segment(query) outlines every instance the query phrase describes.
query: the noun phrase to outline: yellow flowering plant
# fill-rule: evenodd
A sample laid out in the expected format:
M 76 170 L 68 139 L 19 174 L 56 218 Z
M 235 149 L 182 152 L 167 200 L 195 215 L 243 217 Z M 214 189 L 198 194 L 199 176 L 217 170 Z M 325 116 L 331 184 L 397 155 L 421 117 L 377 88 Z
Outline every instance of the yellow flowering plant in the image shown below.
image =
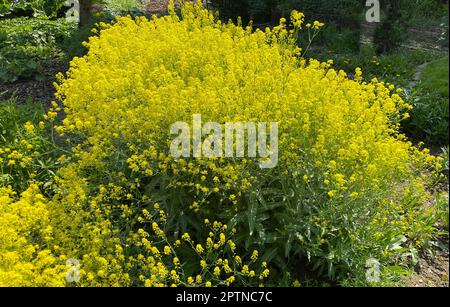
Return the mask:
M 15 192 L 20 193 L 28 189 L 30 181 L 51 184 L 51 177 L 63 163 L 64 157 L 64 149 L 57 145 L 52 138 L 47 136 L 51 133 L 51 124 L 43 118 L 45 112 L 43 107 L 35 103 L 28 103 L 24 105 L 18 105 L 14 99 L 0 103 L 0 150 L 0 186 L 11 186 Z M 55 109 L 60 109 L 55 105 Z
M 56 97 L 62 105 L 63 120 L 57 124 L 58 103 L 48 113 L 45 120 L 56 123 L 54 129 L 70 146 L 70 153 L 53 178 L 45 209 L 51 217 L 40 223 L 52 225 L 52 234 L 30 244 L 54 258 L 49 264 L 57 272 L 54 278 L 60 283 L 59 267 L 69 258 L 80 261 L 77 285 L 96 286 L 211 286 L 300 285 L 297 269 L 305 266 L 314 273 L 342 283 L 365 284 L 365 266 L 368 259 L 377 258 L 386 270 L 383 276 L 389 276 L 389 265 L 425 245 L 435 233 L 436 210 L 422 206 L 430 198 L 427 188 L 439 162 L 425 150 L 416 148 L 399 131 L 399 124 L 410 108 L 394 87 L 374 79 L 370 82 L 363 81 L 361 69 L 356 69 L 353 78 L 332 68 L 332 63 L 304 59 L 295 42 L 304 18 L 300 12 L 292 12 L 290 26 L 285 19 L 277 27 L 263 31 L 220 21 L 200 4 L 185 2 L 177 15 L 172 2 L 169 15 L 152 19 L 120 17 L 110 24 L 102 24 L 100 32 L 86 43 L 90 53 L 81 58 L 74 58 L 66 75 L 59 75 Z M 175 158 L 170 154 L 171 124 L 182 121 L 190 123 L 194 114 L 200 114 L 206 122 L 277 122 L 279 126 L 279 163 L 274 169 L 260 169 L 258 160 L 247 158 Z M 9 216 L 10 204 L 22 201 L 8 189 L 1 205 L 1 217 Z M 32 238 L 22 229 L 11 226 L 26 246 Z M 15 244 L 3 244 L 0 257 L 8 257 Z M 14 258 L 21 263 L 33 262 L 37 253 Z M 31 177 L 32 192 L 49 188 L 34 182 Z M 20 274 L 13 266 L 0 266 L 0 270 Z M 322 25 L 318 22 L 305 27 L 317 32 Z M 3 284 L 14 284 L 13 278 Z

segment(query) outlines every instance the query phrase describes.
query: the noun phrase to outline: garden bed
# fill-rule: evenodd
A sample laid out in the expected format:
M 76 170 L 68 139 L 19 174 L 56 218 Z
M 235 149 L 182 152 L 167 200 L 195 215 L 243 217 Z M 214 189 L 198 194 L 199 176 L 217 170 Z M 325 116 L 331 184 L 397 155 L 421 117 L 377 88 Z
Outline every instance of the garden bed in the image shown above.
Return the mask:
M 68 68 L 68 63 L 60 61 L 54 61 L 56 62 L 49 63 L 44 66 L 44 71 L 42 74 L 42 80 L 23 80 L 5 84 L 0 82 L 0 100 L 4 100 L 15 99 L 17 103 L 22 104 L 30 100 L 41 103 L 47 107 L 49 107 L 51 103 L 55 98 L 54 95 L 55 91 L 53 83 L 56 81 L 56 74 L 66 72 Z

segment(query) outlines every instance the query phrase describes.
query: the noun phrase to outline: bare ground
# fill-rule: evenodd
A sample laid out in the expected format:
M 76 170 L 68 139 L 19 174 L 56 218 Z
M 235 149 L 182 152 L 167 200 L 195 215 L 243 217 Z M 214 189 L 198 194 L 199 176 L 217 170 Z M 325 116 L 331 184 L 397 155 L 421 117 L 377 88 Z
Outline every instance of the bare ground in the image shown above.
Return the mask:
M 22 80 L 12 83 L 0 83 L 0 101 L 15 98 L 18 104 L 24 104 L 30 97 L 34 101 L 42 102 L 45 105 L 49 105 L 54 98 L 54 88 L 53 84 L 56 79 L 56 74 L 60 72 L 65 72 L 68 68 L 67 64 L 60 62 L 54 62 L 46 65 L 44 73 L 44 78 L 42 81 L 32 80 Z
M 448 240 L 447 243 L 447 251 L 437 251 L 435 256 L 428 255 L 424 255 L 420 258 L 419 262 L 416 266 L 414 275 L 409 276 L 406 280 L 406 285 L 412 287 L 449 287 L 449 263 Z

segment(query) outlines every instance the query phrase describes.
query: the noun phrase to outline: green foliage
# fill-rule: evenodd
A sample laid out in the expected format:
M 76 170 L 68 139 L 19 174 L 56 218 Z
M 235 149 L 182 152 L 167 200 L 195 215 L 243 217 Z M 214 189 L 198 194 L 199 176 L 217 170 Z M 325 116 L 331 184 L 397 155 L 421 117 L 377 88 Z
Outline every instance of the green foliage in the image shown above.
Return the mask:
M 442 24 L 442 21 L 447 22 L 447 34 L 448 32 L 448 1 L 434 0 L 419 1 L 401 0 L 383 0 L 380 5 L 383 10 L 382 22 L 377 28 L 374 35 L 373 41 L 377 48 L 378 54 L 391 52 L 399 47 L 408 39 L 407 30 L 412 26 L 419 26 L 423 24 L 431 24 L 435 23 Z
M 28 185 L 27 182 L 34 181 L 38 181 L 48 185 L 60 164 L 56 159 L 64 152 L 60 147 L 56 146 L 51 136 L 51 131 L 49 127 L 41 121 L 45 112 L 45 110 L 41 103 L 30 101 L 23 105 L 18 105 L 14 99 L 0 102 L 0 149 L 0 186 L 12 186 L 19 193 L 26 190 Z M 14 164 L 9 162 L 14 160 Z
M 336 23 L 332 21 L 326 24 L 317 37 L 314 41 L 313 46 L 317 48 L 324 48 L 334 53 L 343 54 L 357 54 L 360 50 L 360 38 L 359 31 L 348 29 L 340 29 Z
M 338 49 L 340 43 L 336 43 L 336 49 L 330 48 L 327 53 L 314 54 L 311 56 L 325 61 L 331 58 L 334 62 L 334 67 L 341 69 L 348 73 L 354 72 L 357 67 L 361 68 L 364 74 L 364 78 L 368 81 L 375 78 L 381 81 L 392 83 L 405 87 L 411 82 L 416 72 L 417 66 L 437 59 L 439 54 L 431 52 L 418 50 L 406 51 L 400 51 L 388 54 L 378 56 L 373 48 L 365 46 L 359 53 L 346 52 L 342 52 Z
M 34 17 L 41 16 L 52 17 L 56 17 L 58 13 L 63 7 L 65 4 L 66 0 L 14 0 L 2 0 L 0 3 L 0 16 L 5 15 L 13 14 L 19 10 L 26 11 L 32 11 Z
M 442 228 L 442 229 L 448 233 L 449 229 L 449 198 L 448 193 L 443 192 L 437 194 L 435 200 L 435 204 L 434 204 L 438 209 L 439 207 L 439 221 Z M 448 170 L 448 146 L 447 148 L 447 172 Z
M 435 61 L 427 66 L 424 71 L 422 77 L 422 86 L 427 90 L 431 92 L 436 92 L 445 98 L 449 98 L 449 61 L 448 56 L 447 58 Z
M 90 37 L 96 36 L 95 31 L 98 30 L 97 24 L 101 22 L 111 22 L 112 19 L 108 16 L 104 16 L 103 14 L 98 14 L 100 15 L 93 16 L 87 23 L 76 28 L 72 31 L 69 36 L 66 36 L 60 45 L 61 49 L 65 52 L 66 56 L 66 60 L 69 61 L 73 58 L 77 56 L 83 56 L 87 53 L 87 49 L 83 42 L 87 42 Z
M 404 3 L 402 9 L 408 12 L 411 20 L 410 22 L 414 24 L 422 24 L 426 25 L 428 24 L 432 24 L 437 21 L 442 20 L 443 18 L 448 20 L 448 0 L 421 0 L 419 1 L 408 1 Z
M 345 0 L 339 1 L 317 0 L 283 0 L 278 2 L 278 6 L 284 14 L 288 14 L 293 9 L 297 9 L 305 13 L 305 15 L 309 16 L 314 19 L 324 19 L 328 21 L 332 20 L 337 22 L 341 26 L 346 26 L 354 25 L 354 22 L 359 20 L 364 8 L 362 0 Z
M 442 161 L 442 167 L 441 176 L 440 174 L 442 180 L 440 181 L 443 183 L 444 189 L 448 191 L 450 175 L 449 171 L 450 167 L 449 163 L 450 164 L 449 160 L 450 152 L 448 144 L 447 146 L 441 148 L 440 151 L 439 156 Z M 447 223 L 446 228 L 448 232 L 448 212 L 447 214 Z M 448 210 L 448 198 L 447 200 L 447 212 Z
M 241 16 L 244 20 L 250 18 L 257 23 L 277 23 L 279 18 L 289 16 L 290 12 L 295 9 L 301 11 L 311 19 L 319 19 L 329 21 L 334 20 L 341 26 L 355 26 L 362 12 L 363 6 L 361 0 L 347 0 L 339 1 L 317 0 L 247 0 L 241 1 L 219 0 L 213 0 L 211 5 L 220 11 L 222 17 L 236 19 L 237 16 Z
M 449 48 L 449 27 L 448 16 L 445 21 L 441 23 L 440 24 L 441 32 L 439 38 L 438 37 L 438 42 L 441 46 Z
M 34 16 L 41 16 L 56 17 L 58 12 L 64 5 L 66 1 L 67 0 L 32 0 L 34 1 L 29 1 L 31 9 L 33 10 L 34 14 Z
M 45 111 L 41 103 L 35 103 L 31 101 L 24 105 L 18 105 L 13 99 L 6 101 L 0 101 L 0 144 L 6 144 L 14 142 L 21 128 L 26 122 L 31 121 L 37 124 L 45 113 Z
M 244 22 L 251 19 L 255 24 L 266 23 L 277 24 L 281 17 L 289 17 L 290 13 L 294 9 L 305 13 L 308 21 L 319 20 L 326 23 L 326 27 L 318 38 L 318 43 L 327 48 L 348 52 L 359 52 L 360 44 L 361 28 L 360 23 L 363 10 L 362 2 L 358 0 L 332 1 L 322 0 L 256 0 L 236 1 L 216 0 L 212 2 L 215 8 L 219 10 L 220 14 L 223 19 L 231 19 L 236 20 L 236 16 L 242 16 Z
M 249 1 L 247 0 L 240 1 L 220 0 L 212 0 L 211 3 L 212 8 L 216 10 L 220 13 L 220 17 L 224 20 L 228 20 L 231 19 L 235 21 L 237 20 L 238 16 L 242 18 L 246 23 L 249 19 Z
M 256 22 L 277 22 L 280 15 L 277 5 L 280 1 L 272 0 L 248 0 L 248 10 L 250 18 Z
M 448 174 L 449 170 L 449 156 L 450 154 L 449 147 L 447 144 L 447 146 L 442 148 L 441 151 L 440 157 L 443 159 L 444 163 L 444 169 L 443 169 L 447 176 L 450 174 Z
M 363 3 L 358 0 L 330 1 L 323 0 L 315 1 L 308 0 L 306 1 L 293 0 L 287 1 L 283 10 L 287 11 L 294 7 L 298 7 L 299 10 L 305 12 L 306 15 L 314 19 L 318 19 L 325 22 L 326 25 L 318 39 L 318 43 L 328 49 L 340 52 L 350 52 L 357 53 L 360 49 L 361 25 L 363 8 Z
M 27 1 L 25 0 L 14 1 L 12 0 L 1 0 L 0 3 L 0 17 L 10 14 L 15 10 L 20 9 L 24 9 L 27 5 Z
M 151 1 L 149 0 L 102 0 L 103 7 L 103 11 L 110 16 L 115 16 L 131 14 L 132 15 L 141 15 L 144 11 L 145 5 Z
M 380 24 L 375 31 L 373 39 L 373 42 L 376 47 L 377 54 L 387 53 L 391 52 L 399 47 L 407 38 L 407 23 L 410 16 L 409 11 L 404 9 L 407 2 L 407 0 L 383 0 L 380 5 L 383 8 L 385 16 Z
M 276 265 L 278 269 L 276 276 L 293 268 L 301 268 L 302 278 L 308 274 L 315 274 L 316 279 L 325 278 L 355 285 L 367 285 L 364 262 L 376 255 L 379 262 L 393 264 L 382 268 L 383 282 L 388 283 L 398 281 L 399 277 L 408 273 L 404 266 L 411 260 L 408 256 L 417 258 L 417 250 L 409 240 L 429 241 L 428 234 L 436 232 L 434 226 L 441 218 L 444 211 L 440 208 L 433 214 L 420 209 L 420 201 L 414 194 L 401 201 L 401 207 L 406 211 L 398 212 L 382 202 L 383 193 L 367 195 L 365 199 L 349 202 L 343 206 L 330 204 L 326 196 L 319 192 L 322 188 L 312 182 L 305 187 L 303 179 L 294 180 L 273 174 L 264 182 L 260 182 L 251 195 L 246 198 L 244 211 L 233 212 L 225 209 L 223 216 L 232 215 L 231 226 L 238 228 L 236 242 L 245 247 L 255 246 L 265 251 L 261 258 Z M 383 218 L 389 217 L 393 220 L 405 220 L 414 219 L 418 222 L 411 232 L 411 237 L 407 239 L 395 225 L 376 225 L 371 224 L 384 209 Z M 381 202 L 368 212 L 363 203 L 370 200 L 374 204 Z M 403 253 L 406 257 L 392 260 L 392 254 Z M 311 264 L 305 267 L 305 263 Z
M 211 5 L 219 11 L 222 18 L 236 20 L 237 16 L 242 16 L 244 21 L 252 20 L 256 23 L 269 23 L 276 24 L 280 17 L 287 17 L 294 8 L 301 11 L 312 20 L 320 20 L 332 26 L 327 27 L 322 34 L 325 47 L 335 50 L 342 50 L 355 52 L 359 50 L 359 41 L 361 34 L 361 22 L 364 16 L 364 7 L 365 1 L 355 0 L 332 1 L 326 0 L 247 0 L 241 1 L 219 0 L 213 0 Z M 443 25 L 443 35 L 442 43 L 446 43 L 448 39 L 448 1 L 434 0 L 419 1 L 399 0 L 383 0 L 380 5 L 383 10 L 382 22 L 376 29 L 373 41 L 377 48 L 378 54 L 391 52 L 400 46 L 407 38 L 408 28 L 413 24 L 435 23 Z
M 449 106 L 448 102 L 449 94 L 449 60 L 446 58 L 434 62 L 427 66 L 422 75 L 421 83 L 415 88 L 412 91 L 410 99 L 412 100 L 414 108 L 411 114 L 412 120 L 405 125 L 407 132 L 417 138 L 427 142 L 432 145 L 448 145 L 449 141 Z
M 434 145 L 444 144 L 448 144 L 449 140 L 448 130 L 449 128 L 449 110 L 448 97 L 445 97 L 436 92 L 430 92 L 420 84 L 411 93 L 410 99 L 414 108 L 411 114 L 411 121 L 406 123 L 405 124 L 405 128 L 408 133 L 418 139 Z
M 377 48 L 377 54 L 389 53 L 400 47 L 403 42 L 407 40 L 407 34 L 406 27 L 398 20 L 389 20 L 382 23 L 376 30 L 374 34 L 373 41 L 374 44 Z
M 13 82 L 22 78 L 40 78 L 45 62 L 51 59 L 57 58 L 61 56 L 61 52 L 58 47 L 58 43 L 63 41 L 64 38 L 69 36 L 76 26 L 75 24 L 67 22 L 63 19 L 52 21 L 52 20 L 32 18 L 17 18 L 0 21 L 0 81 L 5 82 Z

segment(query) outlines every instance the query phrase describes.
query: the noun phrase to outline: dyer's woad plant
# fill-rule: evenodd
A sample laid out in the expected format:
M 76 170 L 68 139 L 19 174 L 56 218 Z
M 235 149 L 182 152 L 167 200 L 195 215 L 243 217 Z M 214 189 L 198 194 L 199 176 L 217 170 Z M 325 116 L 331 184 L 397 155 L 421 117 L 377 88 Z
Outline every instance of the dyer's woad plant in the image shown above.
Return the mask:
M 57 86 L 57 99 L 63 103 L 64 120 L 56 125 L 58 106 L 45 116 L 71 147 L 71 152 L 59 157 L 60 168 L 54 177 L 44 184 L 30 177 L 30 187 L 20 196 L 7 187 L 0 189 L 2 234 L 0 244 L 0 283 L 32 285 L 132 285 L 159 286 L 182 285 L 296 285 L 305 278 L 304 269 L 339 282 L 366 283 L 366 264 L 373 258 L 380 263 L 381 279 L 390 275 L 389 267 L 424 245 L 433 234 L 433 209 L 422 206 L 428 197 L 426 190 L 436 166 L 435 159 L 424 150 L 418 150 L 399 133 L 399 122 L 406 117 L 409 106 L 399 96 L 400 90 L 376 80 L 364 83 L 360 69 L 350 78 L 344 71 L 336 71 L 327 63 L 303 59 L 294 41 L 303 22 L 303 14 L 293 11 L 290 26 L 283 19 L 278 27 L 263 31 L 219 21 L 201 5 L 185 3 L 177 15 L 172 5 L 168 16 L 153 19 L 120 17 L 112 24 L 103 24 L 99 34 L 88 41 L 89 52 L 84 58 L 74 58 L 66 77 L 61 76 Z M 279 122 L 279 164 L 273 169 L 261 169 L 257 158 L 175 158 L 170 155 L 171 124 L 182 121 L 190 123 L 194 114 L 200 114 L 205 122 Z M 0 152 L 3 165 L 8 166 L 10 150 Z M 320 23 L 307 27 L 316 32 Z M 35 134 L 41 127 L 27 127 Z M 19 223 L 19 216 L 26 216 L 26 223 Z

